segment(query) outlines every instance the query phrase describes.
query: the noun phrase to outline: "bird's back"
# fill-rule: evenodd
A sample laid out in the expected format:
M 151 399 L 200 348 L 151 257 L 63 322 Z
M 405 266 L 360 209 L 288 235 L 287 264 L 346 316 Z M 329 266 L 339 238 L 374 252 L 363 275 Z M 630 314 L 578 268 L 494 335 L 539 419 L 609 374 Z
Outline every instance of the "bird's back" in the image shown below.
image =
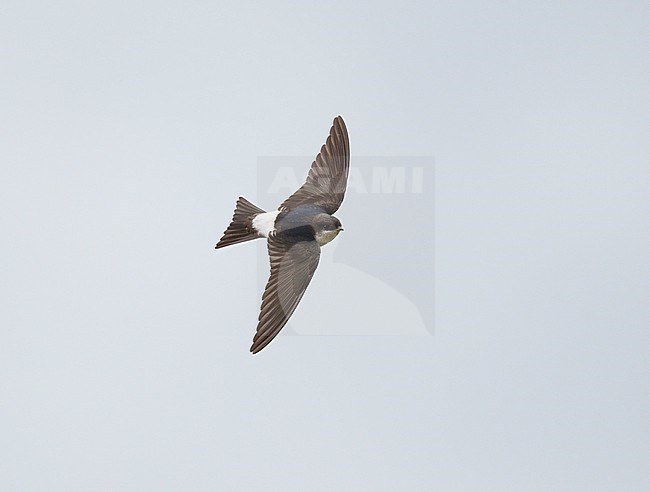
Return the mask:
M 275 237 L 296 241 L 314 240 L 314 235 L 313 218 L 325 212 L 321 207 L 310 205 L 300 205 L 294 209 L 281 212 L 276 220 L 275 229 Z

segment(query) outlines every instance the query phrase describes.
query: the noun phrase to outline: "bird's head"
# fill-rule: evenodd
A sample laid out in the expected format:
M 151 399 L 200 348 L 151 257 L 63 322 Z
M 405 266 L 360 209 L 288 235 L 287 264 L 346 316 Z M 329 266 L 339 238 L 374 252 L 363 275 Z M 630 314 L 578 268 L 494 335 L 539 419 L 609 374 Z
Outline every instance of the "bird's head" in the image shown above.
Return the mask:
M 343 229 L 343 228 L 339 219 L 326 213 L 316 215 L 313 222 L 314 232 L 315 239 L 321 247 L 333 240 Z

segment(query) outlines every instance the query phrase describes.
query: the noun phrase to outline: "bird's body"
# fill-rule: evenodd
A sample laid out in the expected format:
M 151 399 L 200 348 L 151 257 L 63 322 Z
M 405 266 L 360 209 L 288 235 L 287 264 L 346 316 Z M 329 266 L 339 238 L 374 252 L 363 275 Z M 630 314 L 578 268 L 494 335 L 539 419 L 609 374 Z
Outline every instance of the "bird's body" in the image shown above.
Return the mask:
M 330 215 L 320 207 L 312 205 L 300 205 L 294 209 L 282 211 L 277 216 L 274 223 L 274 229 L 270 231 L 269 236 L 279 237 L 280 236 L 290 240 L 315 240 L 321 246 L 326 244 L 336 237 L 342 229 L 338 219 Z
M 266 238 L 271 265 L 271 273 L 263 296 L 259 320 L 251 351 L 256 353 L 266 346 L 282 329 L 297 306 L 314 274 L 320 257 L 320 248 L 334 239 L 343 229 L 339 220 L 332 215 L 339 207 L 343 199 L 347 182 L 349 163 L 349 143 L 347 130 L 341 116 L 335 119 L 326 143 L 312 164 L 306 182 L 275 211 L 265 212 L 242 197 L 238 199 L 232 222 L 215 248 L 219 248 L 259 238 Z

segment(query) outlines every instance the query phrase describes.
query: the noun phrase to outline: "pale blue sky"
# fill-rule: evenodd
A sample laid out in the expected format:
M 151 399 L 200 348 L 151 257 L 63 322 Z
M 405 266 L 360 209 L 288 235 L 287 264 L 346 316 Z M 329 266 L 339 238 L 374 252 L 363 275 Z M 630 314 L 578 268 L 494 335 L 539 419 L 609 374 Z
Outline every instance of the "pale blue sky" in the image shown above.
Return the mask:
M 0 315 L 0 490 L 121 490 L 235 490 L 650 491 L 650 331 L 650 199 L 650 14 L 645 2 L 230 2 L 4 2 L 0 10 L 0 222 L 3 232 Z M 337 113 L 346 117 L 354 156 L 429 156 L 435 159 L 435 222 L 423 226 L 435 229 L 435 336 L 283 336 L 254 358 L 248 352 L 259 306 L 258 257 L 263 246 L 244 245 L 223 251 L 212 250 L 240 194 L 256 201 L 259 156 L 313 156 Z M 382 241 L 374 245 L 362 234 L 363 216 L 351 198 L 339 213 L 346 229 L 326 258 L 294 320 L 303 324 L 323 313 L 321 301 L 336 284 L 337 328 L 354 330 L 367 321 L 374 299 L 337 280 L 335 254 L 387 254 Z M 421 225 L 387 218 L 385 235 Z M 394 308 L 382 298 L 374 307 Z

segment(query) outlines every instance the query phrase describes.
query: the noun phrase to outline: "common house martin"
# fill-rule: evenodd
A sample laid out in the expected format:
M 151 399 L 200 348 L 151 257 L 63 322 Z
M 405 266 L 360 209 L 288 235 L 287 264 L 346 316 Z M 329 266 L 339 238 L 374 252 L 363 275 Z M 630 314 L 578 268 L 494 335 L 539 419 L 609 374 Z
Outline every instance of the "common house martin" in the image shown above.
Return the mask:
M 347 129 L 341 116 L 337 116 L 334 120 L 327 139 L 311 166 L 305 183 L 273 212 L 266 212 L 242 197 L 238 198 L 232 221 L 217 244 L 216 249 L 260 238 L 266 238 L 270 264 L 270 275 L 264 291 L 256 331 L 250 351 L 254 354 L 260 351 L 272 341 L 285 325 L 295 310 L 310 282 L 318 265 L 321 247 L 333 240 L 343 229 L 339 220 L 332 215 L 338 210 L 344 198 L 348 177 L 350 153 Z

